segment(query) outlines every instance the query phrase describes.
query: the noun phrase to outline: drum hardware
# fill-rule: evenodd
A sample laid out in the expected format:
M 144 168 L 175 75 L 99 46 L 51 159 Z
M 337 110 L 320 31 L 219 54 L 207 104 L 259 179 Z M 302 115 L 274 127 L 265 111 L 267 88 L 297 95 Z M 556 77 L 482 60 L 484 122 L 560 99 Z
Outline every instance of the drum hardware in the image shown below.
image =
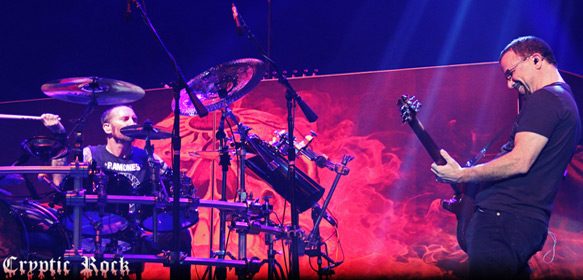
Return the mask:
M 262 140 L 256 135 L 250 135 L 247 143 L 247 147 L 249 151 L 258 155 L 246 161 L 246 165 L 258 176 L 268 183 L 273 189 L 287 201 L 291 201 L 292 197 L 292 192 L 288 187 L 288 163 L 282 154 L 275 148 L 268 143 Z M 296 202 L 296 211 L 301 213 L 309 209 L 323 196 L 324 190 L 321 186 L 302 171 L 297 169 L 295 173 L 295 187 L 293 192 Z
M 195 157 L 208 160 L 219 160 L 220 158 L 220 151 L 193 151 L 195 152 L 191 152 L 187 153 L 192 157 Z M 229 149 L 228 152 L 230 156 L 237 156 L 237 150 L 233 149 Z M 256 156 L 256 154 L 250 153 L 246 153 L 246 159 Z
M 355 158 L 350 155 L 344 155 L 340 165 L 345 168 L 337 167 L 335 170 L 337 174 L 322 206 L 321 209 L 313 208 L 312 211 L 312 217 L 314 224 L 313 228 L 305 240 L 305 253 L 311 257 L 317 257 L 318 271 L 319 280 L 325 275 L 330 275 L 334 274 L 333 268 L 341 264 L 341 262 L 336 262 L 332 259 L 324 252 L 322 250 L 322 246 L 325 246 L 325 242 L 323 242 L 319 231 L 319 227 L 322 220 L 327 213 L 326 210 L 329 204 L 341 177 L 348 174 L 349 170 L 345 166 Z M 330 265 L 324 269 L 322 266 L 323 258 L 327 260 Z
M 193 265 L 213 266 L 220 267 L 248 268 L 251 267 L 255 269 L 261 266 L 261 261 L 254 258 L 241 260 L 223 260 L 211 258 L 183 257 L 179 257 L 182 264 Z M 169 252 L 163 252 L 165 253 L 160 255 L 138 254 L 123 254 L 124 260 L 130 262 L 148 262 L 169 264 Z M 76 256 L 67 251 L 64 256 L 64 260 L 75 261 L 82 261 L 82 256 Z M 107 253 L 102 255 L 102 260 L 119 260 L 120 256 L 119 254 L 113 254 Z M 88 258 L 95 257 L 95 254 L 88 253 L 81 255 Z
M 269 196 L 265 196 L 263 205 L 262 209 L 264 210 L 265 216 L 263 227 L 259 229 L 265 231 L 265 243 L 267 246 L 267 260 L 262 263 L 267 263 L 268 267 L 268 279 L 285 279 L 285 275 L 282 267 L 280 263 L 276 261 L 275 257 L 277 252 L 274 248 L 274 243 L 279 239 L 286 238 L 285 230 L 280 226 L 274 226 L 274 223 L 270 220 L 270 216 L 273 211 L 273 206 L 269 202 Z M 278 277 L 277 272 L 276 265 L 279 270 L 279 275 Z
M 68 174 L 74 177 L 74 190 L 77 192 L 81 191 L 82 187 L 82 179 L 88 176 L 88 167 L 77 162 L 69 166 L 14 166 L 0 167 L 0 174 L 21 173 L 31 174 L 32 173 L 61 174 Z M 73 236 L 73 248 L 72 253 L 78 256 L 80 245 L 80 225 L 81 212 L 82 210 L 80 206 L 74 206 L 74 219 L 75 217 Z
M 27 176 L 22 176 L 23 180 L 28 191 L 30 195 L 33 199 L 40 199 L 40 197 L 37 192 L 34 186 Z M 30 158 L 30 154 L 26 153 L 22 153 L 18 159 L 12 163 L 12 166 L 17 166 L 25 164 Z
M 225 123 L 229 117 L 237 126 L 241 143 L 246 143 L 247 133 L 250 129 L 244 125 L 237 119 L 229 108 L 226 107 L 221 110 L 221 117 L 217 131 L 216 137 L 219 141 L 219 163 L 222 168 L 221 201 L 227 202 L 227 178 L 230 162 L 229 148 L 227 144 L 227 139 L 225 131 Z M 219 251 L 211 253 L 211 257 L 217 257 L 222 260 L 229 254 L 226 250 L 226 230 L 227 212 L 220 210 L 219 217 Z M 245 184 L 245 167 L 246 151 L 243 145 L 240 145 L 239 151 L 240 169 L 240 174 L 239 190 L 237 190 L 237 197 L 240 202 L 247 201 L 247 194 Z M 238 237 L 238 259 L 246 259 L 246 242 L 247 240 L 245 232 L 239 232 Z M 218 279 L 226 279 L 226 270 L 223 268 L 217 268 L 214 273 Z M 222 92 L 222 95 L 225 99 L 228 93 Z M 211 269 L 209 266 L 208 270 L 210 274 Z M 213 227 L 211 219 L 211 230 Z M 229 92 L 237 93 L 234 90 Z M 211 240 L 211 244 L 214 242 Z
M 187 84 L 186 79 L 180 67 L 174 57 L 164 43 L 149 18 L 143 6 L 141 1 L 132 1 L 135 5 L 147 26 L 163 49 L 170 60 L 177 76 L 177 80 L 173 87 L 174 91 L 174 96 L 173 111 L 174 111 L 172 143 L 173 154 L 172 159 L 172 170 L 180 171 L 180 156 L 181 152 L 180 133 L 180 105 L 179 101 L 181 96 L 180 91 L 183 87 L 187 94 L 190 102 L 200 117 L 208 116 L 208 110 L 201 102 L 193 92 L 192 88 Z M 174 200 L 173 205 L 172 212 L 173 230 L 172 234 L 173 246 L 173 255 L 179 255 L 180 247 L 179 209 L 180 179 L 178 171 L 173 173 L 173 182 L 177 190 L 173 195 Z M 170 273 L 172 278 L 187 278 L 190 276 L 185 274 L 180 269 L 180 264 L 176 258 L 172 259 Z
M 308 134 L 302 142 L 296 142 L 294 137 L 293 145 L 297 153 L 316 163 L 316 167 L 317 166 L 321 168 L 326 168 L 332 171 L 336 171 L 337 168 L 342 168 L 346 174 L 350 171 L 348 168 L 337 163 L 331 162 L 326 155 L 317 153 L 308 147 L 313 141 L 317 135 L 314 131 L 311 131 L 309 136 Z M 284 155 L 287 155 L 287 151 L 289 148 L 289 142 L 288 137 L 285 131 L 281 130 L 273 132 L 275 135 L 270 144 L 275 147 L 278 151 Z
M 265 51 L 243 19 L 240 13 L 238 13 L 237 8 L 233 2 L 232 6 L 233 16 L 241 34 L 246 34 L 248 38 L 256 48 L 258 52 L 269 64 L 274 71 L 278 81 L 286 90 L 286 102 L 288 126 L 288 133 L 289 139 L 293 139 L 294 125 L 294 111 L 296 104 L 299 105 L 302 112 L 309 122 L 315 122 L 318 117 L 314 111 L 302 99 L 296 92 L 280 69 L 282 69 L 268 55 Z M 295 185 L 296 177 L 295 159 L 296 159 L 295 149 L 290 147 L 288 153 L 287 172 L 288 170 L 287 183 L 283 186 L 287 186 L 288 191 L 291 195 L 290 199 L 292 220 L 292 226 L 298 228 L 299 226 L 299 213 L 295 199 L 296 189 Z M 299 266 L 298 246 L 299 240 L 296 235 L 292 240 L 290 251 L 290 279 L 300 279 Z
M 172 137 L 171 133 L 161 131 L 155 128 L 150 120 L 144 122 L 143 126 L 135 125 L 122 128 L 121 133 L 129 137 L 141 139 L 145 139 L 145 145 L 144 149 L 147 155 L 147 159 L 150 176 L 150 193 L 154 196 L 161 198 L 163 198 L 160 186 L 160 171 L 161 165 L 158 161 L 154 159 L 154 148 L 150 141 L 153 140 L 164 139 Z M 152 218 L 153 246 L 158 248 L 158 208 L 154 207 L 152 210 Z
M 97 199 L 94 205 L 79 205 L 83 207 L 83 213 L 81 216 L 81 234 L 85 236 L 92 236 L 99 240 L 99 236 L 109 236 L 114 235 L 128 228 L 129 224 L 128 219 L 128 204 L 122 205 L 108 204 L 107 199 L 108 195 L 129 193 L 131 190 L 131 184 L 125 176 L 118 174 L 106 175 L 100 167 L 92 166 L 89 178 L 84 181 L 84 189 L 80 192 L 71 191 L 70 178 L 66 177 L 60 187 L 63 191 L 62 199 L 60 195 L 56 198 L 64 200 L 62 212 L 64 212 L 63 223 L 68 230 L 73 231 L 74 223 L 73 215 L 71 212 L 75 205 L 66 204 L 67 196 L 79 194 L 79 195 L 94 194 Z

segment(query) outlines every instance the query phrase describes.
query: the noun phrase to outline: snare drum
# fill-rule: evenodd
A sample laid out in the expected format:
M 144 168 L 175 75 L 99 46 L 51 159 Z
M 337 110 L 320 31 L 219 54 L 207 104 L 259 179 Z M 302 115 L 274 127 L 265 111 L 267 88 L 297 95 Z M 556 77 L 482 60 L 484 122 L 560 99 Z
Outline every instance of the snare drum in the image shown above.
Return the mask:
M 47 208 L 33 201 L 27 200 L 10 204 L 4 201 L 0 200 L 0 260 L 12 256 L 19 258 L 48 259 L 62 256 L 70 244 L 68 235 L 60 223 L 55 209 Z

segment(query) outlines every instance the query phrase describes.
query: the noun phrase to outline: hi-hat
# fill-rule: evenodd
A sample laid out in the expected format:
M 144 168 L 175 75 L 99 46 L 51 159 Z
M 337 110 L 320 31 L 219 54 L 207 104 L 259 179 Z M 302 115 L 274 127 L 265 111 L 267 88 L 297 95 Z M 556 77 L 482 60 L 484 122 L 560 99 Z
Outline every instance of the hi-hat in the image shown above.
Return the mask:
M 224 108 L 242 97 L 256 87 L 263 77 L 265 70 L 263 61 L 251 58 L 246 58 L 228 62 L 211 68 L 195 77 L 188 82 L 188 86 L 192 88 L 194 94 L 198 97 L 209 112 Z M 180 94 L 180 115 L 193 116 L 197 115 L 196 110 L 191 102 L 186 90 L 182 90 Z M 174 100 L 171 106 L 174 111 Z
M 95 105 L 114 105 L 130 103 L 138 100 L 145 96 L 145 91 L 140 87 L 130 83 L 113 79 L 94 77 L 73 77 L 52 81 L 41 86 L 41 90 L 49 97 L 68 102 L 80 104 L 91 104 L 95 101 Z
M 145 122 L 144 125 L 135 125 L 127 126 L 121 129 L 121 133 L 129 137 L 136 139 L 144 139 L 157 140 L 171 138 L 173 133 L 162 131 L 152 126 L 151 123 Z

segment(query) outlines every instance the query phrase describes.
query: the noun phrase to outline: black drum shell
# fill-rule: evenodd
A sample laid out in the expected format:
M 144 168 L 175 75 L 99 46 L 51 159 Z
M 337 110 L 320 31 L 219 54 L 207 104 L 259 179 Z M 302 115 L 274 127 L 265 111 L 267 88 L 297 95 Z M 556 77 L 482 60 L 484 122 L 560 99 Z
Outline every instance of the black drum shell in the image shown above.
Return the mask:
M 258 176 L 264 180 L 280 195 L 288 201 L 291 201 L 292 193 L 288 187 L 288 165 L 286 159 L 272 146 L 255 135 L 250 135 L 246 146 L 247 152 L 256 154 L 257 155 L 246 160 L 246 166 L 254 172 Z M 324 193 L 325 189 L 307 175 L 301 170 L 296 167 L 295 186 L 295 201 L 297 209 L 301 213 L 309 209 L 320 200 Z

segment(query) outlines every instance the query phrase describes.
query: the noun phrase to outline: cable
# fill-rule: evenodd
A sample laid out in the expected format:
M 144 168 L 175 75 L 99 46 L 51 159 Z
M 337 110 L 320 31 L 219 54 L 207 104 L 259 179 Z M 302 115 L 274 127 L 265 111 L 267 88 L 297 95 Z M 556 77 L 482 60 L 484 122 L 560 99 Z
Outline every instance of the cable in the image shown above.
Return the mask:
M 553 244 L 551 249 L 545 253 L 544 253 L 543 257 L 543 261 L 548 264 L 552 263 L 554 260 L 556 253 L 557 238 L 556 236 L 553 232 L 549 230 L 548 233 L 548 234 L 551 238 L 553 240 Z M 551 254 L 550 260 L 548 260 L 548 255 Z

